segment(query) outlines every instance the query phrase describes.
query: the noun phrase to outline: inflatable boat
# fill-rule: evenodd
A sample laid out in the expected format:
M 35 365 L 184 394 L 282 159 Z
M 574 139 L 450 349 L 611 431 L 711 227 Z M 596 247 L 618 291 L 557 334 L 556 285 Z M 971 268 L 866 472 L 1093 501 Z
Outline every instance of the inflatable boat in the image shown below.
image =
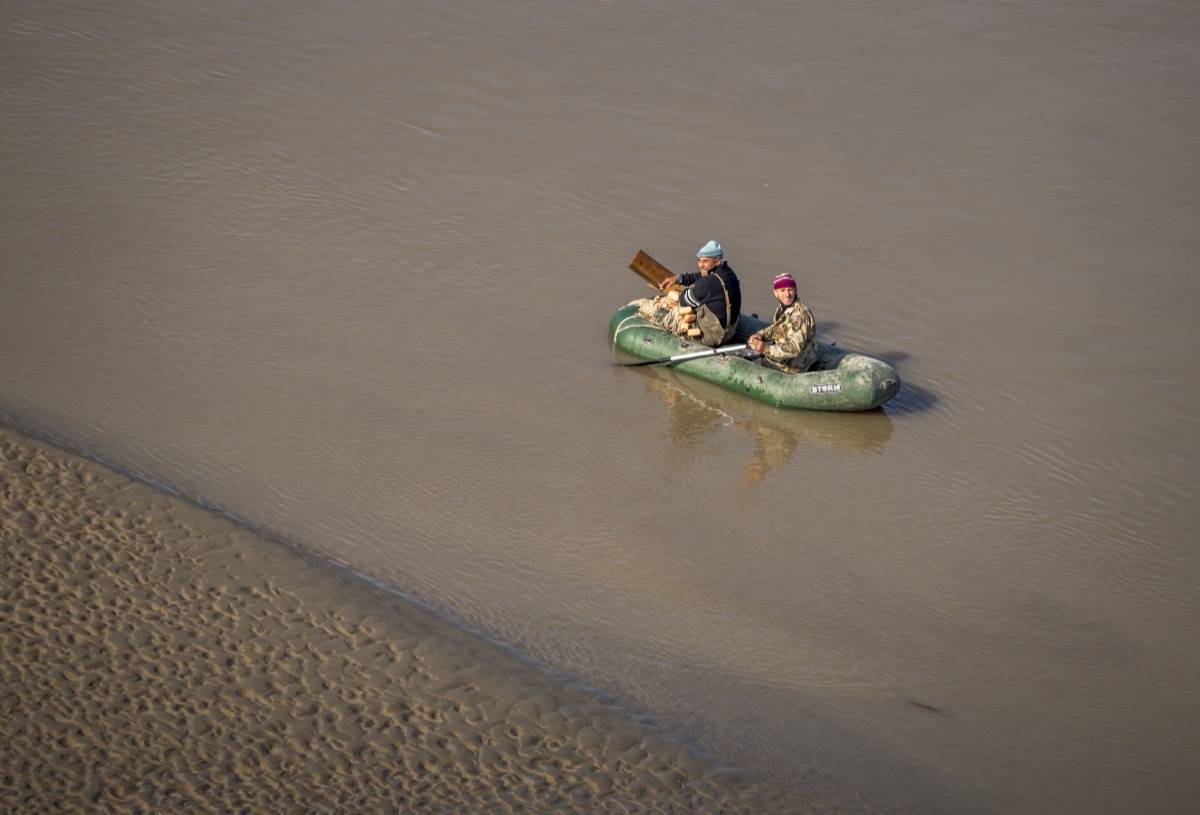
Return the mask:
M 812 369 L 804 373 L 786 373 L 732 353 L 705 355 L 701 357 L 666 363 L 679 372 L 713 383 L 779 408 L 832 411 L 865 411 L 881 406 L 899 392 L 901 385 L 896 369 L 885 361 L 818 341 L 817 359 Z M 640 316 L 634 304 L 619 308 L 610 321 L 609 340 L 613 349 L 643 360 L 656 360 L 710 350 L 699 344 L 688 341 L 650 323 Z M 744 313 L 740 319 L 736 337 L 730 340 L 730 344 L 744 344 L 751 334 L 766 326 L 765 322 Z

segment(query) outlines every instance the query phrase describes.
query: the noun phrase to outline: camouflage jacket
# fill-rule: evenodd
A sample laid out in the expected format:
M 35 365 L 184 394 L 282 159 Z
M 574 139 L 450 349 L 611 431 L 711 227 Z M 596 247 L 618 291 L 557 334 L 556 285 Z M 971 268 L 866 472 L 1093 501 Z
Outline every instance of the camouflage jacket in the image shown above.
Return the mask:
M 763 354 L 764 361 L 781 370 L 791 372 L 805 372 L 814 364 L 816 356 L 815 323 L 812 313 L 807 305 L 798 300 L 789 307 L 779 306 L 776 311 L 772 323 L 759 332 L 766 342 Z

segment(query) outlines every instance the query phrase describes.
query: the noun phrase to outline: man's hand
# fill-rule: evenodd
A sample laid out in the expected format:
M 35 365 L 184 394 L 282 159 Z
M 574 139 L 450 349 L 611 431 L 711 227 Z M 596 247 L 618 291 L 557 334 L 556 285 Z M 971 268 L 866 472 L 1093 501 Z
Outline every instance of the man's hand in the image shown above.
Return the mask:
M 658 287 L 660 291 L 665 291 L 670 286 L 676 284 L 678 280 L 677 276 L 663 278 L 659 283 Z
M 747 344 L 750 349 L 757 353 L 763 353 L 766 344 L 761 334 L 755 333 L 747 340 Z

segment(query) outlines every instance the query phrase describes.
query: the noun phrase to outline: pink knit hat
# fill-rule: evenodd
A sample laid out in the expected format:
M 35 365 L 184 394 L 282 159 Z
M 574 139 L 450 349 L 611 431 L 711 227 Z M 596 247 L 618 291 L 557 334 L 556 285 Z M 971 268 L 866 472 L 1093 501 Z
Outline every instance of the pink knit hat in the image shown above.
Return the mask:
M 786 272 L 775 277 L 773 283 L 773 289 L 796 288 L 796 283 L 793 277 Z

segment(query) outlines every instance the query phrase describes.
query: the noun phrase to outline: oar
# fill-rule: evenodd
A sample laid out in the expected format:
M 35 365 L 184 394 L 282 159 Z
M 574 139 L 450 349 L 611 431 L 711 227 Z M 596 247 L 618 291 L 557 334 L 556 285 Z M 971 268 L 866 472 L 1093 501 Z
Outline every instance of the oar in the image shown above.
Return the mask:
M 628 267 L 645 280 L 648 286 L 657 291 L 672 290 L 670 289 L 682 290 L 682 286 L 674 283 L 675 275 L 665 267 L 643 251 L 639 250 Z M 673 281 L 667 286 L 662 285 L 668 280 Z
M 633 363 L 620 363 L 624 366 L 633 367 L 667 363 L 673 363 L 712 356 L 734 353 L 746 349 L 746 344 L 733 345 L 707 349 L 700 351 L 674 355 L 653 360 L 641 361 Z

